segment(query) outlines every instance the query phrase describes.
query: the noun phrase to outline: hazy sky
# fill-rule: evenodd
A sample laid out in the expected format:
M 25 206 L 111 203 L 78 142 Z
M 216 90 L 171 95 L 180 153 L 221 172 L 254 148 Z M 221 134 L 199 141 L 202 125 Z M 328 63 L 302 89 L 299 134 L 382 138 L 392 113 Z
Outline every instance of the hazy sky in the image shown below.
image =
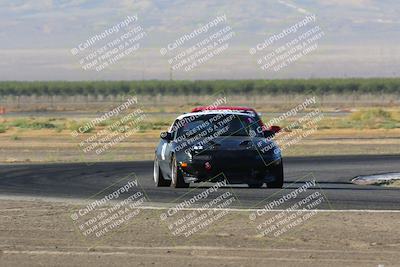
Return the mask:
M 400 35 L 400 0 L 395 0 L 279 0 L 275 1 L 263 0 L 159 0 L 155 1 L 135 0 L 108 1 L 104 0 L 34 0 L 30 1 L 14 0 L 0 0 L 0 80 L 46 80 L 169 79 L 171 74 L 174 79 L 208 79 L 345 77 L 397 76 L 400 65 L 399 47 Z M 316 14 L 316 21 L 312 23 L 312 27 L 319 26 L 324 35 L 318 42 L 318 48 L 281 70 L 276 72 L 261 70 L 257 63 L 257 56 L 251 55 L 248 50 L 270 37 L 281 32 L 312 14 Z M 141 47 L 101 71 L 82 69 L 79 60 L 86 54 L 73 55 L 70 51 L 90 38 L 105 31 L 125 20 L 129 16 L 137 16 L 138 20 L 128 27 L 139 27 L 147 34 L 139 42 Z M 178 70 L 172 71 L 168 58 L 209 36 L 211 32 L 201 34 L 165 56 L 160 55 L 160 49 L 166 47 L 180 37 L 190 33 L 219 16 L 227 15 L 222 27 L 229 26 L 234 35 L 228 42 L 229 47 L 200 66 L 190 71 Z M 97 49 L 121 35 L 122 31 L 112 33 L 90 48 Z M 300 31 L 286 38 L 290 40 L 298 35 Z

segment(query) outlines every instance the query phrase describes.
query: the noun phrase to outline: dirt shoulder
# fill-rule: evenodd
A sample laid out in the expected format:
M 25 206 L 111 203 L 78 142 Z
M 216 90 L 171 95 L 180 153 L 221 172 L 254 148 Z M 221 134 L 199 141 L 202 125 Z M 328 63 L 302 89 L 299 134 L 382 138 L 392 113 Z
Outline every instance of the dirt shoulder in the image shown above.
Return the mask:
M 0 219 L 0 266 L 40 266 L 44 265 L 61 266 L 123 266 L 233 266 L 377 266 L 381 263 L 385 266 L 396 266 L 400 261 L 400 229 L 398 225 L 400 213 L 381 212 L 377 213 L 357 212 L 319 212 L 303 224 L 278 237 L 260 236 L 252 224 L 249 224 L 249 211 L 230 212 L 207 229 L 186 238 L 173 236 L 166 225 L 160 221 L 160 215 L 165 210 L 140 210 L 140 217 L 133 220 L 125 227 L 115 230 L 109 235 L 94 242 L 84 239 L 73 225 L 70 212 L 71 204 L 54 202 L 5 200 L 1 200 Z

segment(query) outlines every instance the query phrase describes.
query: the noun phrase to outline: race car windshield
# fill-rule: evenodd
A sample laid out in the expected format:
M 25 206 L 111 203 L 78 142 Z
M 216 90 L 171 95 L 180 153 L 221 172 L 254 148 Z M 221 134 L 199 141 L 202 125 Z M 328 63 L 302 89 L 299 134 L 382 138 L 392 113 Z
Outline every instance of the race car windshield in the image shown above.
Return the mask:
M 211 114 L 207 115 L 196 116 L 193 120 L 186 123 L 181 126 L 178 130 L 177 137 L 183 137 L 190 138 L 200 134 L 201 137 L 216 136 L 250 136 L 250 132 L 254 132 L 256 136 L 261 137 L 261 134 L 257 132 L 258 123 L 254 117 L 245 115 L 229 114 Z

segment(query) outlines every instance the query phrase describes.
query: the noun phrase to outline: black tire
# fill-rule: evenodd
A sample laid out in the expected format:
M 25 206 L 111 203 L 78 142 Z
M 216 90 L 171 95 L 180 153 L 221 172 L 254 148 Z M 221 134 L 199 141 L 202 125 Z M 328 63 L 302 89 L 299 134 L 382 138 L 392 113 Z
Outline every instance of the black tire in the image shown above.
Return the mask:
M 153 176 L 155 184 L 158 187 L 166 187 L 170 186 L 171 182 L 171 180 L 166 180 L 162 174 L 161 170 L 160 169 L 157 157 L 157 155 L 154 160 L 154 165 Z
M 282 160 L 281 160 L 279 165 L 273 166 L 275 167 L 271 170 L 272 172 L 272 173 L 276 179 L 274 182 L 267 183 L 267 188 L 281 188 L 283 187 L 284 179 L 283 164 Z
M 261 188 L 263 185 L 263 183 L 255 183 L 251 184 L 248 184 L 249 188 Z
M 184 182 L 184 178 L 182 173 L 178 167 L 177 162 L 175 156 L 173 156 L 171 162 L 171 187 L 176 188 L 187 188 L 189 187 L 189 183 Z

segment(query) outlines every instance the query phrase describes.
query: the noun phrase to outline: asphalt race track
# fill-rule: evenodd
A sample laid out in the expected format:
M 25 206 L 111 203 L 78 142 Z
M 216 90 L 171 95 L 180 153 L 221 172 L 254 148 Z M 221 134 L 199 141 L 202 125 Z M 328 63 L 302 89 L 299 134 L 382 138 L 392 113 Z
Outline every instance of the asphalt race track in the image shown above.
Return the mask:
M 222 191 L 231 190 L 239 201 L 232 207 L 239 208 L 258 208 L 291 192 L 315 177 L 318 186 L 309 189 L 310 193 L 317 190 L 323 193 L 327 200 L 317 207 L 321 209 L 345 210 L 352 209 L 396 210 L 400 209 L 400 188 L 391 188 L 379 186 L 370 186 L 354 185 L 349 182 L 354 176 L 361 175 L 400 171 L 400 155 L 374 156 L 335 156 L 313 157 L 294 157 L 285 159 L 285 184 L 283 190 L 262 188 L 258 189 L 249 189 L 247 185 L 221 188 Z M 149 200 L 148 205 L 172 205 L 170 203 L 179 202 L 197 194 L 209 188 L 210 184 L 194 184 L 188 189 L 158 188 L 154 187 L 152 175 L 153 166 L 151 161 L 143 161 L 139 162 L 118 162 L 96 163 L 89 165 L 85 163 L 47 164 L 6 164 L 0 165 L 0 197 L 5 198 L 19 196 L 38 198 L 86 199 L 108 187 L 110 193 L 125 182 L 120 180 L 134 173 L 138 179 Z M 288 201 L 289 205 L 294 199 Z

